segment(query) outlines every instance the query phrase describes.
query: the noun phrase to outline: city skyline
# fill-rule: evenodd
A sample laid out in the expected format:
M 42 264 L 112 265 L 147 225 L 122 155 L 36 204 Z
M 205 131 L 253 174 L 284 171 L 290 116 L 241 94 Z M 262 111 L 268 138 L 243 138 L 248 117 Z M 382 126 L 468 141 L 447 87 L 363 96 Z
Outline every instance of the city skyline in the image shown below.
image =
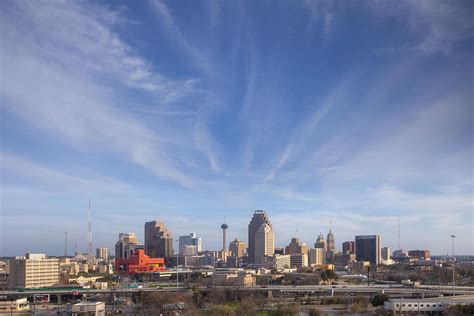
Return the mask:
M 451 253 L 451 235 L 456 235 L 456 254 L 474 254 L 474 221 L 472 207 L 473 112 L 472 67 L 474 23 L 470 18 L 473 2 L 414 1 L 345 3 L 343 7 L 332 1 L 251 2 L 225 3 L 211 1 L 186 3 L 151 0 L 131 5 L 126 2 L 55 2 L 1 1 L 0 6 L 1 67 L 0 122 L 1 137 L 0 255 L 20 255 L 28 251 L 60 255 L 64 252 L 64 232 L 68 231 L 69 250 L 87 251 L 88 198 L 92 199 L 92 248 L 106 247 L 112 251 L 119 233 L 134 232 L 143 243 L 143 223 L 160 219 L 172 233 L 173 239 L 195 232 L 202 239 L 203 249 L 222 249 L 222 222 L 228 223 L 227 242 L 238 238 L 248 244 L 247 226 L 255 209 L 266 209 L 271 219 L 276 245 L 285 246 L 294 236 L 312 246 L 321 231 L 325 236 L 331 227 L 337 249 L 357 235 L 382 235 L 382 245 L 397 251 L 398 225 L 401 221 L 401 249 L 429 249 L 434 256 Z

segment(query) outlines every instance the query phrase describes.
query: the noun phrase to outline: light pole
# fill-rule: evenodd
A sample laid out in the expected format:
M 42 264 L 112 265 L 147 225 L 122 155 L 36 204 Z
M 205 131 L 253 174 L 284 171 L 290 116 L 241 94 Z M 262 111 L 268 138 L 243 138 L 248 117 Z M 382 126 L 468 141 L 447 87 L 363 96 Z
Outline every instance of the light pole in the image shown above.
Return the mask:
M 178 245 L 178 250 L 176 256 L 176 286 L 177 288 L 179 284 L 178 273 L 178 257 L 180 250 Z M 175 240 L 175 241 L 179 243 L 179 240 Z
M 452 242 L 452 273 L 453 291 L 453 297 L 455 294 L 455 258 L 454 254 L 455 240 L 456 236 L 453 234 L 452 236 L 451 234 Z

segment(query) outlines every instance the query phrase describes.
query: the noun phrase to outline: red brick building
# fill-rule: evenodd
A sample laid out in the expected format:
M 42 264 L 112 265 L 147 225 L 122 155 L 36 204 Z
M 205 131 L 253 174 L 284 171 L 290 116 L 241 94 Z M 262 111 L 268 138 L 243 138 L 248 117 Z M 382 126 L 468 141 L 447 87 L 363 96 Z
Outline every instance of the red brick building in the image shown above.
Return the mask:
M 120 273 L 133 274 L 142 273 L 146 273 L 161 272 L 165 270 L 164 258 L 151 258 L 144 254 L 144 249 L 137 249 L 130 258 L 122 259 L 115 259 L 115 272 Z

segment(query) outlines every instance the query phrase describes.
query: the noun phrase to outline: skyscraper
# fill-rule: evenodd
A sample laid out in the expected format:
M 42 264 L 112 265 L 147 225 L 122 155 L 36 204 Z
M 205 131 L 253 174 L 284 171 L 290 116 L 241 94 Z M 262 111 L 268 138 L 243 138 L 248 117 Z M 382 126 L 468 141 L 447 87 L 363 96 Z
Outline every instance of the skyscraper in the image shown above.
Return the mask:
M 314 248 L 323 248 L 325 251 L 325 253 L 327 248 L 326 243 L 326 241 L 323 236 L 321 232 L 317 239 L 314 245 Z
M 182 254 L 184 253 L 184 246 L 196 246 L 196 249 L 198 253 L 202 252 L 202 239 L 199 237 L 194 233 L 190 233 L 189 235 L 179 237 L 179 253 Z
M 140 244 L 135 234 L 136 233 L 119 233 L 119 239 L 115 245 L 115 258 L 118 259 L 125 259 L 130 258 L 136 249 L 144 249 L 144 245 Z
M 273 256 L 274 252 L 274 235 L 271 227 L 268 223 L 263 223 L 257 231 L 255 235 L 255 242 L 254 246 L 255 248 L 254 257 L 255 255 L 254 263 L 260 264 L 264 263 L 267 256 Z
M 157 221 L 146 222 L 144 227 L 145 235 L 145 254 L 152 258 L 158 258 L 160 257 L 165 259 L 165 262 L 167 262 L 172 258 L 174 254 L 173 247 L 173 240 L 171 232 L 167 229 L 165 225 L 156 220 Z
M 305 243 L 303 243 L 297 238 L 292 238 L 290 243 L 289 244 L 286 248 L 285 254 L 299 254 L 303 253 L 307 255 L 308 255 L 308 248 Z
M 327 236 L 327 252 L 330 252 L 335 250 L 335 244 L 334 235 L 330 228 L 330 230 Z
M 97 248 L 96 251 L 96 255 L 97 259 L 108 260 L 109 254 L 108 248 Z
M 309 265 L 321 265 L 326 264 L 326 252 L 325 248 L 311 248 L 309 251 Z
M 347 241 L 342 244 L 342 252 L 345 253 L 347 252 L 353 254 L 355 251 L 355 242 L 353 241 Z
M 264 210 L 256 210 L 254 213 L 252 218 L 248 226 L 248 259 L 249 263 L 255 263 L 255 240 L 257 232 L 263 224 L 267 224 L 272 231 L 272 225 L 270 220 L 268 216 Z
M 230 241 L 229 249 L 232 253 L 232 255 L 238 257 L 236 258 L 240 258 L 244 256 L 245 254 L 246 244 L 242 241 L 238 239 L 236 239 L 231 242 Z
M 356 261 L 368 261 L 372 264 L 378 265 L 381 260 L 381 239 L 380 235 L 365 235 L 361 236 L 355 236 L 355 241 Z

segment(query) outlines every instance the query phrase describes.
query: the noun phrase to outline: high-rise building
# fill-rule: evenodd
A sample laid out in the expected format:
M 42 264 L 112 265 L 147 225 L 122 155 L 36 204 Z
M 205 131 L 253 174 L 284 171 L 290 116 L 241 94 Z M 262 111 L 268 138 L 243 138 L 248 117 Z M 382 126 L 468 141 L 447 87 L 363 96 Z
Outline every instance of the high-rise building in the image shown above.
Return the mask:
M 390 247 L 384 247 L 382 248 L 381 249 L 381 259 L 384 261 L 389 261 L 387 260 L 391 259 L 391 251 Z
M 232 255 L 237 257 L 238 258 L 244 257 L 245 255 L 246 244 L 242 241 L 238 239 L 234 239 L 236 240 L 231 241 L 229 247 L 229 249 L 232 253 Z
M 184 246 L 196 246 L 196 249 L 198 253 L 202 253 L 202 241 L 201 237 L 196 237 L 198 236 L 194 233 L 190 233 L 189 235 L 179 237 L 179 252 L 180 254 L 184 254 Z
M 115 246 L 115 259 L 126 259 L 131 257 L 135 250 L 140 249 L 144 249 L 143 244 L 140 244 L 135 234 L 136 233 L 119 233 L 119 238 Z
M 165 225 L 157 220 L 154 221 L 146 222 L 144 227 L 145 235 L 145 254 L 151 258 L 164 258 L 166 263 L 173 258 L 174 254 L 173 247 L 173 240 L 171 232 L 167 229 Z
M 108 260 L 109 253 L 108 248 L 96 248 L 96 255 L 97 259 Z
M 263 223 L 260 227 L 255 234 L 255 250 L 254 257 L 255 255 L 254 263 L 261 264 L 265 263 L 267 256 L 273 256 L 274 252 L 274 235 L 271 227 L 268 223 Z
M 285 254 L 299 254 L 304 253 L 304 254 L 308 255 L 308 248 L 305 243 L 303 243 L 297 238 L 292 238 L 290 243 L 289 244 L 285 249 Z
M 309 265 L 321 265 L 326 264 L 326 249 L 322 247 L 320 248 L 311 248 L 309 251 Z
M 226 241 L 226 232 L 228 228 L 228 225 L 225 223 L 224 222 L 221 226 L 221 228 L 223 231 L 223 242 L 222 251 L 225 252 L 227 251 L 226 246 L 227 248 Z
M 304 253 L 299 253 L 297 254 L 290 254 L 290 267 L 292 268 L 296 268 L 307 267 L 308 265 L 308 255 Z
M 272 225 L 270 220 L 268 216 L 265 211 L 261 210 L 256 210 L 254 213 L 252 218 L 248 226 L 248 263 L 255 263 L 255 240 L 257 232 L 263 224 L 267 224 L 272 231 Z
M 355 240 L 356 260 L 359 261 L 368 261 L 372 264 L 378 265 L 381 261 L 381 239 L 380 235 L 364 235 L 362 236 L 355 236 Z
M 321 232 L 317 239 L 314 245 L 314 248 L 322 248 L 326 251 L 327 250 L 326 241 L 324 238 L 324 237 Z
M 345 253 L 347 252 L 351 254 L 354 254 L 355 250 L 355 242 L 353 241 L 347 241 L 342 244 L 342 252 Z
M 413 258 L 420 259 L 429 260 L 431 256 L 429 250 L 423 249 L 425 250 L 411 250 L 408 252 L 408 256 Z
M 334 235 L 331 230 L 330 230 L 327 236 L 327 250 L 328 252 L 333 251 L 335 251 L 335 242 Z
M 58 284 L 60 282 L 59 275 L 59 259 L 53 258 L 47 258 L 45 254 L 32 254 L 28 253 L 23 257 L 18 257 L 10 261 L 9 285 L 13 288 L 28 288 L 47 287 Z

